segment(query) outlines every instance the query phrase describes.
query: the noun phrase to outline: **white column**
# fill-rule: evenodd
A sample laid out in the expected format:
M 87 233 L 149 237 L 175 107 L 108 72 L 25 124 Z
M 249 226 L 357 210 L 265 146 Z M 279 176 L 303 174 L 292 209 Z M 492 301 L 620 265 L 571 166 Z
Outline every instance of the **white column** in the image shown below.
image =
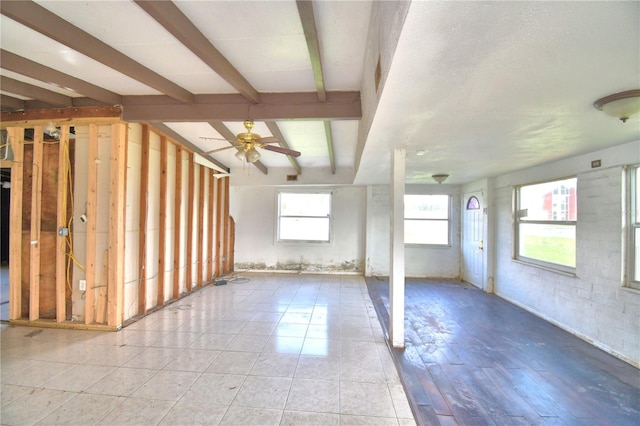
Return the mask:
M 405 268 L 404 235 L 404 205 L 405 183 L 405 161 L 406 153 L 404 149 L 395 149 L 392 154 L 391 169 L 390 199 L 391 221 L 390 250 L 390 293 L 389 297 L 390 303 L 390 342 L 393 347 L 400 348 L 405 347 L 404 336 Z

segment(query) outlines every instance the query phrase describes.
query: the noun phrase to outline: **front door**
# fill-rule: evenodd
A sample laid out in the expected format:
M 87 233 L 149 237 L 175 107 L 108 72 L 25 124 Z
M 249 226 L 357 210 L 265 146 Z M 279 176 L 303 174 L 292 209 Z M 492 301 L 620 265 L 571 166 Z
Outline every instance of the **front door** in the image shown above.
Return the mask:
M 462 277 L 464 281 L 468 282 L 484 290 L 484 243 L 483 239 L 484 233 L 484 206 L 483 193 L 480 191 L 464 194 L 463 201 L 462 247 L 463 259 Z

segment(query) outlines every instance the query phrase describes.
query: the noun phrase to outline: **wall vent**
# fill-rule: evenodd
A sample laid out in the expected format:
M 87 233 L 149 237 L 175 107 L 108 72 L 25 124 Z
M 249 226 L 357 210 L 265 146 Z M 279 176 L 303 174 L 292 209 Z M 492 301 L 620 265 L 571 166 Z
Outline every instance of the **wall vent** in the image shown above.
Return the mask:
M 298 175 L 287 175 L 287 179 L 285 179 L 289 182 L 290 181 L 297 181 Z

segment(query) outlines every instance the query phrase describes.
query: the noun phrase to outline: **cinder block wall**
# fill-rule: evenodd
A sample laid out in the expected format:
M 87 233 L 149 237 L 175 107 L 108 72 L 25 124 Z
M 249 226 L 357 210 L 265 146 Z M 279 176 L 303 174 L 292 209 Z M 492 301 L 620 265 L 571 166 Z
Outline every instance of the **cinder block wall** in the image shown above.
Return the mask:
M 640 334 L 637 329 L 640 322 L 640 291 L 624 288 L 625 250 L 623 186 L 624 165 L 640 163 L 640 141 L 498 177 L 495 186 L 495 234 L 497 243 L 495 257 L 495 293 L 500 296 L 560 326 L 635 365 L 640 365 Z M 578 177 L 577 263 L 575 276 L 545 269 L 516 261 L 512 258 L 514 237 L 513 216 L 513 192 L 516 185 L 560 178 L 573 175 Z M 590 160 L 602 159 L 602 168 L 590 169 Z

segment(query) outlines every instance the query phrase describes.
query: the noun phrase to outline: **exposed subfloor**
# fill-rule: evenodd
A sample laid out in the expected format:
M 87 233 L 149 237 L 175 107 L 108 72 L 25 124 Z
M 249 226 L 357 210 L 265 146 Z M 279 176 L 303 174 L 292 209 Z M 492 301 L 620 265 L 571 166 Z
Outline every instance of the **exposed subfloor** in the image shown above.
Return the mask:
M 210 285 L 116 332 L 67 330 L 1 325 L 1 394 L 0 425 L 56 424 L 155 425 L 239 424 L 244 425 L 369 424 L 416 425 L 363 278 L 359 276 L 271 274 L 243 274 L 241 278 L 219 286 Z
M 405 313 L 406 349 L 391 349 L 418 424 L 431 425 L 560 425 L 640 425 L 640 371 L 634 367 L 557 327 L 498 297 L 457 281 L 407 279 L 405 289 L 406 298 Z M 388 279 L 366 278 L 369 291 L 386 333 L 389 326 Z

